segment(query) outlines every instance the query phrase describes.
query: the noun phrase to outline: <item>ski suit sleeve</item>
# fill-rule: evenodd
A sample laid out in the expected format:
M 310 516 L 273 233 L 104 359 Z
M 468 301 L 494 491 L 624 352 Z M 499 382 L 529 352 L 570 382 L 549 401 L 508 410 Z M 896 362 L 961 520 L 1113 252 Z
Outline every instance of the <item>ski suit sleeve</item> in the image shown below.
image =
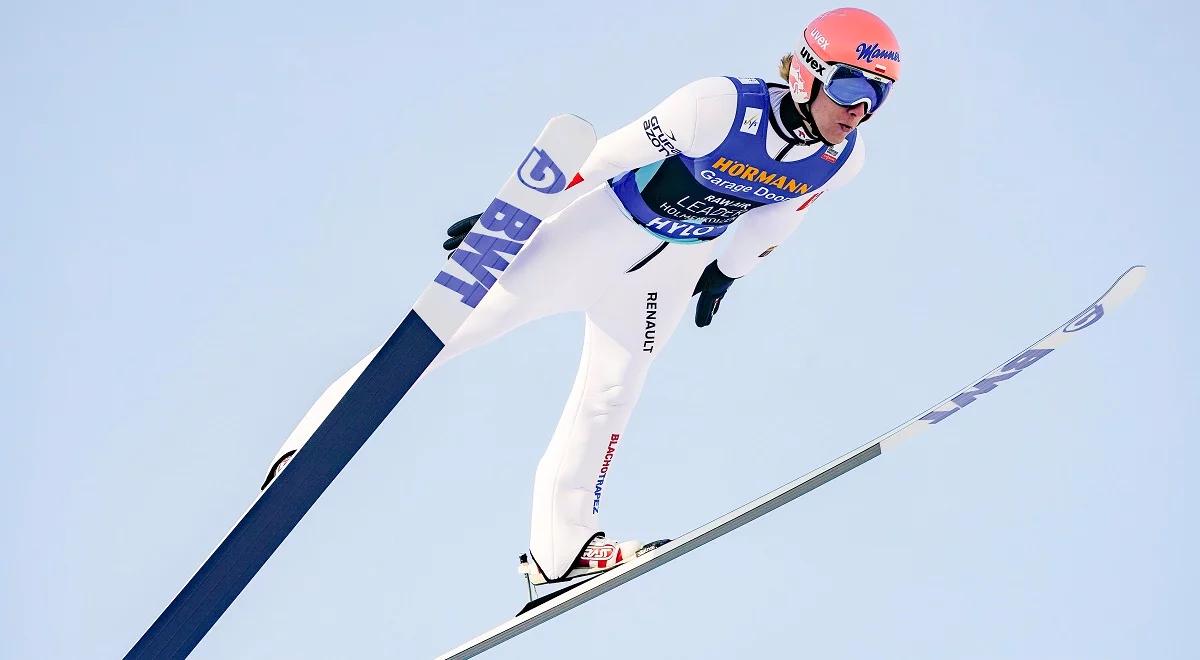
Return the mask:
M 716 149 L 724 138 L 736 114 L 737 96 L 735 85 L 727 78 L 713 77 L 699 80 L 684 86 L 634 121 L 601 138 L 580 171 L 580 176 L 593 187 L 618 174 L 662 160 L 681 152 L 688 156 L 702 156 Z
M 759 207 L 744 214 L 736 221 L 734 234 L 727 247 L 717 260 L 720 271 L 732 278 L 739 278 L 748 274 L 755 268 L 796 229 L 807 214 L 809 205 L 825 192 L 844 186 L 860 172 L 865 159 L 865 145 L 860 135 L 849 159 L 837 173 L 823 186 L 790 202 L 782 202 Z

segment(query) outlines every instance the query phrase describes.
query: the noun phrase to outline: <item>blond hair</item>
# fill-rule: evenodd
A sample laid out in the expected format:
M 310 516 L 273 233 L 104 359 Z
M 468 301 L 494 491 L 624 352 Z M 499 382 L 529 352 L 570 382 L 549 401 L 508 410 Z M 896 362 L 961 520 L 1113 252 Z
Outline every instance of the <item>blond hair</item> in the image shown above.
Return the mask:
M 779 66 L 779 74 L 784 81 L 789 81 L 789 76 L 793 53 L 787 53 L 780 59 Z

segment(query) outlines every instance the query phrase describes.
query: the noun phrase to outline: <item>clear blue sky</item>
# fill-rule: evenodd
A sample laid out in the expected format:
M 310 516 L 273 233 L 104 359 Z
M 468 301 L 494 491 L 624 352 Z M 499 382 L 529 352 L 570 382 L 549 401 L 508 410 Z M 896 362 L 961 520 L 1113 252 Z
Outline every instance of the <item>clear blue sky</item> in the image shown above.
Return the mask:
M 745 528 L 489 653 L 488 658 L 553 659 L 582 654 L 667 658 L 1193 658 L 1197 546 L 1197 238 L 1193 68 L 1195 11 L 1189 3 L 869 3 L 893 25 L 903 44 L 906 75 L 888 106 L 862 130 L 871 150 L 862 176 L 848 188 L 821 199 L 805 225 L 764 267 L 733 287 L 712 327 L 682 327 L 653 372 L 606 491 L 610 533 L 647 539 L 683 533 L 848 450 L 928 407 L 1077 313 L 1131 264 L 1147 263 L 1150 278 L 1128 305 L 979 404 L 917 440 Z M 820 4 L 666 3 L 427 3 L 7 3 L 0 11 L 0 270 L 4 437 L 0 451 L 0 658 L 117 657 L 126 651 L 249 504 L 277 447 L 322 388 L 388 334 L 441 263 L 444 226 L 484 206 L 550 115 L 573 111 L 609 132 L 687 81 L 710 75 L 767 76 Z M 582 321 L 570 316 L 540 322 L 448 365 L 406 399 L 198 648 L 194 658 L 431 657 L 503 621 L 524 599 L 514 560 L 526 542 L 532 471 L 557 418 L 578 361 Z

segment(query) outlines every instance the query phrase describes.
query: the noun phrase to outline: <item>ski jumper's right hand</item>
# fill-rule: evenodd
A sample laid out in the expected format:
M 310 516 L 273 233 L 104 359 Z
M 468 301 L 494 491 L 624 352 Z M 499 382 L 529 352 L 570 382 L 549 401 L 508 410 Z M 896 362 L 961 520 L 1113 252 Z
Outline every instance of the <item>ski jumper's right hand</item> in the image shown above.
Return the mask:
M 481 214 L 477 214 L 452 223 L 447 230 L 448 239 L 443 242 L 443 248 L 451 252 L 458 248 L 466 236 L 474 226 L 481 216 Z
M 717 313 L 722 299 L 732 285 L 735 279 L 724 274 L 714 260 L 705 268 L 696 285 L 693 295 L 699 294 L 699 299 L 697 303 L 695 320 L 697 327 L 705 327 L 711 323 L 713 316 Z

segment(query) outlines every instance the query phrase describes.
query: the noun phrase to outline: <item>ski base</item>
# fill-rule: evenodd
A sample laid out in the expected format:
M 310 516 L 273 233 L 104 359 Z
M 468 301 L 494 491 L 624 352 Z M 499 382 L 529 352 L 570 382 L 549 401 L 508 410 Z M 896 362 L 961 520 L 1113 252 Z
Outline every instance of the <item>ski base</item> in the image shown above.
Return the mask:
M 271 481 L 207 560 L 132 648 L 125 658 L 186 658 L 441 351 L 498 280 L 544 220 L 565 207 L 579 191 L 568 191 L 572 186 L 571 174 L 577 172 L 597 142 L 590 123 L 571 114 L 552 118 L 521 163 L 444 266 L 401 323 L 289 464 Z

